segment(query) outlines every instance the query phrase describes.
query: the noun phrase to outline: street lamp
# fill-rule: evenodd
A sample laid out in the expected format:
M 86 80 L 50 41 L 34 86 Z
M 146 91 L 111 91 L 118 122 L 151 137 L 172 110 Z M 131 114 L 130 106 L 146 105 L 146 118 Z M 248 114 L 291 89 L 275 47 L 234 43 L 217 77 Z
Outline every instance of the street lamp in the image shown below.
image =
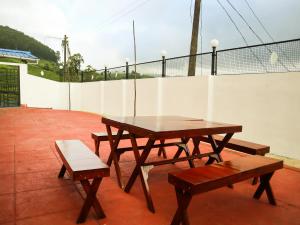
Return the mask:
M 216 49 L 219 45 L 219 41 L 216 39 L 212 39 L 210 43 L 212 48 L 212 60 L 211 71 L 211 75 L 216 75 L 217 73 L 217 54 Z
M 166 50 L 162 50 L 161 52 L 162 58 L 162 77 L 165 77 L 166 75 L 166 59 L 165 58 L 167 54 L 167 51 Z

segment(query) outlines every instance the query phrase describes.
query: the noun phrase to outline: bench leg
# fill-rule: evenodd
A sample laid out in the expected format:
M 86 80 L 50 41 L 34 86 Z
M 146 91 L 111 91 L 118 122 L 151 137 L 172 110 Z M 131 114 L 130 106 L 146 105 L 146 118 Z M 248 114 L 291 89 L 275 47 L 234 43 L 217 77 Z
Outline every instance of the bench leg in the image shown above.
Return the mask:
M 91 207 L 92 205 L 96 213 L 99 218 L 105 218 L 105 215 L 103 210 L 99 202 L 96 197 L 96 194 L 102 179 L 103 178 L 95 178 L 92 183 L 92 184 L 87 180 L 82 180 L 81 183 L 87 195 L 87 196 L 84 203 L 78 218 L 77 221 L 77 223 L 83 223 L 86 219 L 88 214 Z
M 59 173 L 58 178 L 63 178 L 66 171 L 66 168 L 63 164 Z
M 257 189 L 253 197 L 253 198 L 258 199 L 259 199 L 265 190 L 268 198 L 269 203 L 273 205 L 276 205 L 276 202 L 271 188 L 270 181 L 271 177 L 272 177 L 274 172 L 267 174 L 261 176 L 260 179 L 260 184 Z
M 100 142 L 98 139 L 95 139 L 94 143 L 95 145 L 95 153 L 98 157 L 99 156 Z
M 176 194 L 178 206 L 178 208 L 172 220 L 171 225 L 180 225 L 181 221 L 183 225 L 188 225 L 190 224 L 188 219 L 187 210 L 187 209 L 192 198 L 192 196 L 190 193 L 186 192 L 184 194 L 183 190 L 180 189 L 175 187 Z

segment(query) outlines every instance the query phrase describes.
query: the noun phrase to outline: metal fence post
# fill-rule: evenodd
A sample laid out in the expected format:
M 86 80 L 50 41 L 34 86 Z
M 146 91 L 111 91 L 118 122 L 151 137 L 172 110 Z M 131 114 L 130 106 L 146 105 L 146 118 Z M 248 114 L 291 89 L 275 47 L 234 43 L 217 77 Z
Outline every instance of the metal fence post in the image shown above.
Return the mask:
M 107 67 L 105 65 L 104 76 L 105 80 L 107 80 Z
M 162 77 L 165 77 L 166 75 L 166 60 L 164 54 L 162 57 Z
M 83 82 L 83 71 L 81 71 L 81 82 Z
M 212 52 L 212 56 L 211 71 L 211 75 L 215 75 L 215 66 L 216 52 L 216 47 L 212 47 L 213 51 Z
M 126 63 L 126 79 L 129 79 L 129 65 L 127 60 Z
M 210 43 L 212 47 L 212 60 L 211 71 L 211 75 L 216 75 L 217 71 L 217 54 L 216 49 L 219 45 L 219 41 L 216 39 L 212 39 Z

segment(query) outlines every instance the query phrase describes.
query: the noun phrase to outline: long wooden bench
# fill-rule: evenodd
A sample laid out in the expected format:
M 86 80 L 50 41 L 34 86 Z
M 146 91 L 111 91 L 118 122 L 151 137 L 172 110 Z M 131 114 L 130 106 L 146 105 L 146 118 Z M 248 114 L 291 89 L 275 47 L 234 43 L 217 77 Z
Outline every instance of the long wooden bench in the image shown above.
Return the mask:
M 263 156 L 270 151 L 270 147 L 268 146 L 255 143 L 238 139 L 232 138 L 231 138 L 227 144 L 224 146 L 227 148 L 237 151 L 245 153 L 252 155 L 261 155 Z M 219 135 L 213 135 L 213 137 L 217 144 L 221 143 L 222 139 L 223 141 L 223 136 Z M 200 139 L 200 141 L 210 143 L 208 136 L 202 136 Z
M 103 177 L 106 177 L 110 175 L 110 170 L 108 166 L 98 157 L 85 145 L 81 141 L 77 140 L 60 140 L 55 142 L 55 146 L 59 155 L 62 160 L 63 164 L 58 176 L 58 177 L 62 179 L 66 171 L 67 171 L 73 181 L 80 181 L 87 196 L 85 200 L 77 221 L 77 223 L 81 223 L 85 221 L 91 207 L 92 205 L 96 213 L 99 218 L 104 218 L 105 216 L 104 212 L 98 200 L 97 199 L 96 194 Z M 93 179 L 91 183 L 90 183 L 89 179 Z
M 226 161 L 196 168 L 194 168 L 177 172 L 169 173 L 168 178 L 169 183 L 175 186 L 176 196 L 177 196 L 178 208 L 170 225 L 178 225 L 181 223 L 185 225 L 189 224 L 187 213 L 187 209 L 191 200 L 194 195 L 229 185 L 258 176 L 260 177 L 260 183 L 253 197 L 258 200 L 265 190 L 270 204 L 277 205 L 270 184 L 270 179 L 275 171 L 283 167 L 283 161 L 272 159 L 262 156 L 256 156 L 248 155 L 250 156 L 240 157 L 230 161 Z
M 108 134 L 104 132 L 95 132 L 91 133 L 91 136 L 94 141 L 95 147 L 95 154 L 99 156 L 99 151 L 101 142 L 105 141 L 109 141 L 108 136 Z M 158 152 L 158 156 L 163 155 L 164 158 L 167 158 L 166 152 L 164 148 L 162 147 L 160 147 Z M 121 138 L 122 140 L 126 140 L 126 139 L 130 140 L 130 136 L 128 132 L 125 131 L 122 136 Z M 112 132 L 113 138 L 116 138 L 117 134 L 117 132 Z M 164 140 L 161 140 L 160 143 L 163 144 L 164 144 Z

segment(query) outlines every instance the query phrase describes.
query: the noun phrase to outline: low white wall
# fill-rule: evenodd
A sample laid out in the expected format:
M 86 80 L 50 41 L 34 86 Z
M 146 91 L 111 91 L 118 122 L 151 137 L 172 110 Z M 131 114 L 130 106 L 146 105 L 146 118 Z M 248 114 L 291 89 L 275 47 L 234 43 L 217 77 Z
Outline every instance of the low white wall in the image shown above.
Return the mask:
M 247 140 L 265 144 L 271 146 L 271 152 L 274 154 L 300 159 L 300 119 L 299 115 L 300 109 L 300 73 L 280 73 L 276 74 L 258 74 L 246 75 L 218 76 L 214 77 L 214 90 L 212 119 L 218 121 L 225 121 L 231 123 L 243 124 L 243 132 L 237 135 Z
M 300 110 L 300 73 L 260 74 L 221 76 L 183 77 L 143 79 L 137 81 L 137 115 L 179 115 L 197 118 L 202 118 L 222 122 L 239 124 L 243 125 L 243 132 L 235 135 L 244 139 L 264 144 L 270 145 L 272 153 L 283 156 L 300 159 L 300 138 L 298 138 L 300 131 L 300 118 L 298 114 Z M 110 81 L 83 83 L 74 83 L 70 84 L 71 96 L 71 109 L 107 115 L 133 116 L 134 80 L 120 80 L 118 81 Z M 21 75 L 21 103 L 26 104 L 30 107 L 42 107 L 58 109 L 68 109 L 69 104 L 68 84 L 52 81 L 29 75 L 23 67 Z

